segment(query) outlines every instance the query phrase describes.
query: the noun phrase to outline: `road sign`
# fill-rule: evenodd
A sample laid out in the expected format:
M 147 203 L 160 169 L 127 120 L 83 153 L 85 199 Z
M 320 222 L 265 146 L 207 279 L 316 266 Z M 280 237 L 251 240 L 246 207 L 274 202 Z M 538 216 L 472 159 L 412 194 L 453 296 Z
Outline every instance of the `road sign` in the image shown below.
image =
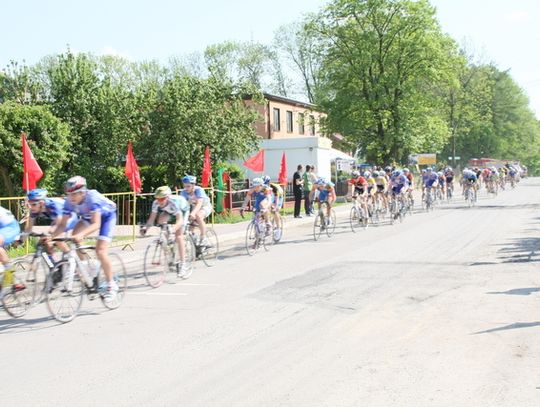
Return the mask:
M 436 154 L 415 154 L 409 156 L 409 160 L 410 164 L 417 165 L 431 165 L 436 164 Z

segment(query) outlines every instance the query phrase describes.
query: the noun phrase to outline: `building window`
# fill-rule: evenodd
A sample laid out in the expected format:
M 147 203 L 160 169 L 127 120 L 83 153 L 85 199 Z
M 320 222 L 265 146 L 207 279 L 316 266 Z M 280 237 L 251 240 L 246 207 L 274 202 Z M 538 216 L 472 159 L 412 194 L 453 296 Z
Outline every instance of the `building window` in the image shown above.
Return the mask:
M 287 131 L 288 133 L 292 133 L 293 131 L 293 112 L 291 111 L 286 111 L 286 117 Z
M 303 135 L 305 133 L 305 129 L 304 125 L 305 117 L 304 113 L 299 113 L 298 116 L 298 122 L 299 134 Z
M 315 117 L 312 115 L 310 115 L 310 133 L 311 135 L 315 135 Z
M 273 125 L 274 131 L 279 132 L 280 130 L 280 109 L 278 108 L 273 108 Z

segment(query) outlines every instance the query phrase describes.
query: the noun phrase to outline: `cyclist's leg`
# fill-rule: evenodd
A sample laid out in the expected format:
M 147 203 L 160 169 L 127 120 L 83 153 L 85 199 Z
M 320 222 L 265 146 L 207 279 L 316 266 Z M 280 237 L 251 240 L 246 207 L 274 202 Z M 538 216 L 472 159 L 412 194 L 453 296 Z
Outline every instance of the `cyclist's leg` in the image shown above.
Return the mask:
M 112 213 L 103 218 L 102 216 L 98 239 L 96 246 L 96 254 L 102 266 L 106 280 L 110 286 L 113 281 L 113 272 L 110 260 L 108 254 L 109 243 L 112 241 L 114 228 L 116 224 L 116 213 Z

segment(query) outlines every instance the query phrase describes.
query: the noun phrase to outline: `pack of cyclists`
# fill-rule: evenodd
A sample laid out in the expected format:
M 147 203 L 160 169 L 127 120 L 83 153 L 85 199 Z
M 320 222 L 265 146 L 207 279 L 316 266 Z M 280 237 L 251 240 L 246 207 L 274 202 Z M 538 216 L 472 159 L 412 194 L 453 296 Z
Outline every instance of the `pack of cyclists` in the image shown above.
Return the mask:
M 118 290 L 108 256 L 110 242 L 113 238 L 117 217 L 116 204 L 94 189 L 88 189 L 85 177 L 75 176 L 67 180 L 64 186 L 65 198 L 51 198 L 46 189 L 35 189 L 28 192 L 27 197 L 29 219 L 23 232 L 15 216 L 8 210 L 0 206 L 0 260 L 8 277 L 13 271 L 13 264 L 6 251 L 8 246 L 31 233 L 38 217 L 50 221 L 49 236 L 42 239 L 50 258 L 54 262 L 54 247 L 65 253 L 70 249 L 64 242 L 52 242 L 52 238 L 70 233 L 74 242 L 80 242 L 89 235 L 97 234 L 96 254 L 102 266 L 107 286 L 105 301 L 113 301 Z M 204 189 L 197 185 L 195 176 L 187 175 L 182 180 L 184 189 L 178 194 L 174 194 L 169 186 L 163 186 L 156 189 L 150 215 L 145 225 L 141 229 L 142 234 L 157 221 L 158 224 L 167 223 L 174 217 L 173 233 L 178 249 L 180 259 L 179 278 L 185 271 L 184 263 L 185 249 L 184 233 L 189 225 L 200 230 L 200 246 L 208 245 L 206 238 L 206 220 L 213 210 L 210 200 Z M 401 208 L 414 205 L 413 193 L 415 182 L 414 174 L 407 168 L 399 169 L 388 166 L 384 168 L 374 167 L 369 171 L 353 170 L 348 182 L 349 190 L 347 198 L 357 200 L 367 216 L 371 216 L 375 207 L 387 213 L 392 202 L 398 202 Z M 524 174 L 524 170 L 508 163 L 501 167 L 463 168 L 460 178 L 450 166 L 437 170 L 429 167 L 422 170 L 419 179 L 423 201 L 427 197 L 438 199 L 451 198 L 458 177 L 464 197 L 472 191 L 476 194 L 483 184 L 488 193 L 495 193 L 510 184 L 513 188 Z M 243 211 L 251 201 L 253 211 L 264 219 L 269 234 L 271 219 L 278 225 L 282 225 L 280 212 L 284 202 L 284 191 L 282 186 L 271 181 L 269 176 L 253 178 L 242 206 Z M 320 208 L 324 203 L 327 212 L 327 222 L 331 222 L 330 212 L 337 198 L 335 186 L 331 181 L 319 177 L 311 188 L 310 197 Z M 74 265 L 70 264 L 67 273 L 73 275 Z

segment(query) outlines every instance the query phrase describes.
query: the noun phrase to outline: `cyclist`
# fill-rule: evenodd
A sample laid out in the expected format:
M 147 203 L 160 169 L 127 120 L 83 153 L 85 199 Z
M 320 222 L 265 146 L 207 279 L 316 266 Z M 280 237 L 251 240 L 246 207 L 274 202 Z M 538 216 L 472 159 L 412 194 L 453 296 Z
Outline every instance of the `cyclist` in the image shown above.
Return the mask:
M 386 194 L 388 186 L 388 182 L 384 174 L 385 173 L 381 171 L 377 171 L 373 173 L 373 178 L 375 179 L 376 189 L 376 199 L 381 199 L 385 210 L 388 210 L 388 205 L 387 194 Z
M 466 191 L 471 188 L 472 188 L 476 195 L 477 188 L 478 182 L 477 184 L 478 179 L 475 171 L 470 170 L 466 168 L 463 171 L 463 195 L 466 196 Z
M 331 213 L 332 205 L 336 199 L 336 194 L 335 190 L 334 185 L 331 181 L 327 181 L 323 178 L 319 178 L 315 183 L 312 189 L 310 198 L 313 200 L 313 197 L 316 195 L 315 199 L 318 205 L 318 209 L 320 210 L 320 208 L 323 203 L 327 203 L 327 226 L 331 226 Z
M 454 189 L 453 183 L 455 174 L 452 168 L 448 166 L 444 171 L 445 181 L 446 179 L 447 191 L 453 192 L 453 187 Z M 451 192 L 450 195 L 451 197 Z
M 438 171 L 440 172 L 437 172 L 438 180 L 438 187 L 440 191 L 440 198 L 441 200 L 445 198 L 446 194 L 446 177 L 445 177 L 443 172 L 442 171 Z
M 373 175 L 374 174 L 369 171 L 365 171 L 364 174 L 364 178 L 367 180 L 368 184 L 368 203 L 371 203 L 374 207 L 375 203 L 376 183 L 375 179 Z
M 367 179 L 361 176 L 359 171 L 356 170 L 351 173 L 351 179 L 348 181 L 349 189 L 348 197 L 352 197 L 352 199 L 358 200 L 363 210 L 366 217 L 370 216 L 369 215 L 367 204 L 368 190 L 369 185 Z
M 194 222 L 198 225 L 200 233 L 200 238 L 199 245 L 208 247 L 209 243 L 206 237 L 206 227 L 205 220 L 212 212 L 212 206 L 209 198 L 203 188 L 197 185 L 196 184 L 196 176 L 188 175 L 182 178 L 184 189 L 181 194 L 188 202 L 190 205 L 190 209 L 189 220 Z
M 271 188 L 273 196 L 273 202 L 270 209 L 273 215 L 276 228 L 274 231 L 275 236 L 280 236 L 281 232 L 280 230 L 281 220 L 280 210 L 282 209 L 284 201 L 284 192 L 282 186 L 276 183 L 271 182 L 270 176 L 266 175 L 263 177 L 263 181 L 266 186 Z
M 266 224 L 266 236 L 270 236 L 271 225 L 269 218 L 269 211 L 273 203 L 273 196 L 271 187 L 265 184 L 262 178 L 257 177 L 252 180 L 252 186 L 247 193 L 241 208 L 241 213 L 242 215 L 251 199 L 253 199 L 253 209 L 257 217 L 258 216 L 262 216 Z
M 189 214 L 189 205 L 187 201 L 183 196 L 173 195 L 171 189 L 167 186 L 162 186 L 157 188 L 154 194 L 155 198 L 152 205 L 151 213 L 145 225 L 140 228 L 141 235 L 145 235 L 148 227 L 152 226 L 157 218 L 159 224 L 168 223 L 171 217 L 175 216 L 175 223 L 172 230 L 178 247 L 178 251 L 180 259 L 180 266 L 177 270 L 177 276 L 182 277 L 188 270 L 188 266 L 185 261 L 186 256 L 185 239 L 184 237 L 187 226 L 187 218 Z
M 47 189 L 34 189 L 27 193 L 28 204 L 30 211 L 29 221 L 25 229 L 23 236 L 32 232 L 35 222 L 39 218 L 49 220 L 51 223 L 48 233 L 53 233 L 57 227 L 63 215 L 63 211 L 65 200 L 60 198 L 49 198 Z M 78 221 L 77 215 L 73 213 L 66 224 L 65 233 L 73 230 Z M 50 259 L 54 262 L 51 256 L 53 247 L 46 239 L 42 239 L 49 255 Z M 56 245 L 65 253 L 70 250 L 65 243 L 57 241 Z
M 74 176 L 65 183 L 64 189 L 67 196 L 62 212 L 63 216 L 52 234 L 54 238 L 65 232 L 69 221 L 75 212 L 79 219 L 72 232 L 72 237 L 76 242 L 80 242 L 83 238 L 99 230 L 96 247 L 96 254 L 101 264 L 107 283 L 107 289 L 104 298 L 105 302 L 110 302 L 114 300 L 118 291 L 118 286 L 114 280 L 112 268 L 108 254 L 108 246 L 113 237 L 114 228 L 116 224 L 117 216 L 116 204 L 97 191 L 87 189 L 86 179 L 80 176 Z M 69 280 L 66 285 L 66 290 L 70 289 Z M 70 274 L 75 270 L 72 267 Z
M 427 193 L 432 194 L 432 192 L 433 188 L 437 188 L 438 184 L 438 178 L 439 178 L 436 172 L 434 172 L 432 168 L 428 167 L 426 170 L 425 176 L 423 178 L 423 198 Z M 436 198 L 432 195 L 431 196 L 432 201 Z
M 402 171 L 398 170 L 393 170 L 391 180 L 390 182 L 392 194 L 392 198 L 401 204 L 399 211 L 403 210 L 404 203 L 403 196 L 405 192 L 409 189 L 409 182 L 407 177 Z M 394 215 L 397 216 L 397 213 Z
M 4 268 L 4 273 L 10 273 L 4 277 L 3 282 L 10 286 L 14 278 L 8 278 L 8 275 L 12 275 L 14 268 L 12 264 L 5 248 L 18 239 L 20 232 L 20 227 L 18 222 L 10 211 L 0 206 L 0 261 Z M 2 298 L 4 291 L 7 287 L 1 287 L 2 280 L 0 280 L 0 298 Z M 17 288 L 23 289 L 26 287 L 22 286 Z
M 407 192 L 407 197 L 412 206 L 414 205 L 414 198 L 413 194 L 414 188 L 414 177 L 412 172 L 407 168 L 403 168 L 403 173 L 407 178 L 409 182 L 409 186 Z

